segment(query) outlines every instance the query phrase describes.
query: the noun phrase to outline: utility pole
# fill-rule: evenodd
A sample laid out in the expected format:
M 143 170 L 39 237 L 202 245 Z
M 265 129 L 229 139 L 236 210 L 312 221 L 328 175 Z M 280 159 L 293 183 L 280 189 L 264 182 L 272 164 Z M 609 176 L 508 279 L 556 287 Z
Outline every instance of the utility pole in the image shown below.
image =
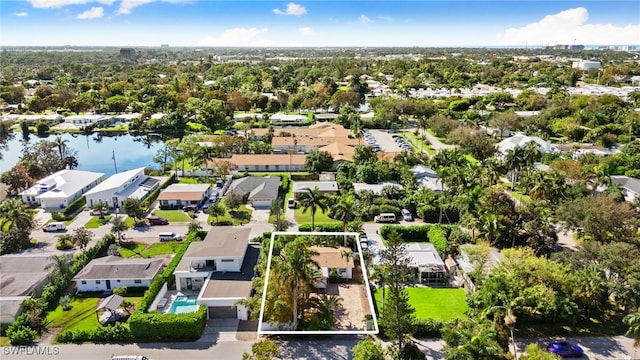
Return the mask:
M 116 151 L 112 150 L 112 159 L 114 163 L 114 167 L 116 175 L 118 173 L 116 160 L 115 157 L 115 152 Z

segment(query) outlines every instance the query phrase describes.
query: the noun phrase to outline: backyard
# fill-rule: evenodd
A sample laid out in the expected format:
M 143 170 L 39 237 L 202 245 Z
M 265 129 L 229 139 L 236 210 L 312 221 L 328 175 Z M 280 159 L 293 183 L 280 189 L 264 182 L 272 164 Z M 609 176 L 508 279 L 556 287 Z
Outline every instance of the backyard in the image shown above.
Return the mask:
M 102 293 L 88 293 L 86 294 L 79 294 L 74 296 L 69 303 L 72 309 L 65 311 L 60 304 L 54 311 L 49 313 L 46 320 L 49 328 L 62 328 L 62 330 L 90 330 L 102 325 L 98 321 L 98 317 L 96 314 L 96 307 L 101 299 Z M 128 294 L 124 299 L 133 303 L 135 308 L 141 300 L 143 295 L 143 291 L 135 291 L 130 289 Z
M 307 209 L 304 213 L 302 208 L 299 207 L 295 209 L 294 215 L 295 219 L 298 224 L 311 223 L 311 209 Z M 315 224 L 340 223 L 340 221 L 332 219 L 328 216 L 329 211 L 327 210 L 324 214 L 320 209 L 316 209 L 315 218 Z
M 124 244 L 118 249 L 122 257 L 126 258 L 134 256 L 140 256 L 138 257 L 148 258 L 159 255 L 172 254 L 176 253 L 180 248 L 184 244 L 181 242 L 174 241 L 170 242 L 156 243 L 150 245 L 146 244 L 134 243 L 130 243 Z
M 463 317 L 468 307 L 465 298 L 465 293 L 463 289 L 453 288 L 407 287 L 407 291 L 409 296 L 409 303 L 415 310 L 415 316 L 419 319 L 427 319 L 431 318 L 444 320 Z M 379 312 L 381 308 L 382 289 L 377 289 L 374 294 L 375 300 Z

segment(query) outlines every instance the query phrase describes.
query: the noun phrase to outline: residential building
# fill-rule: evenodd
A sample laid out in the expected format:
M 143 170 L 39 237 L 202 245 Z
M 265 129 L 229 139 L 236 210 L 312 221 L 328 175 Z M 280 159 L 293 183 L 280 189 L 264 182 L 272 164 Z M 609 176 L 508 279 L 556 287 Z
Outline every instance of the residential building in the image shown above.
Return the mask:
M 640 191 L 640 179 L 635 178 L 626 176 L 611 176 L 611 181 L 619 187 L 623 192 L 626 201 L 634 203 L 639 197 Z
M 210 168 L 214 168 L 214 165 L 219 162 L 227 162 L 235 167 L 238 172 L 296 172 L 305 171 L 304 165 L 306 157 L 306 154 L 235 154 L 228 158 L 221 158 L 213 159 Z
M 211 189 L 209 184 L 172 184 L 160 192 L 157 199 L 159 202 L 161 207 L 176 207 L 186 205 L 197 205 L 204 204 L 207 200 L 209 198 Z
M 64 121 L 64 119 L 61 115 L 55 114 L 37 114 L 33 115 L 29 114 L 30 115 L 24 114 L 7 114 L 2 116 L 2 121 L 11 121 L 17 124 L 21 121 L 24 121 L 29 124 L 33 125 L 42 120 L 46 121 L 49 123 L 58 123 Z
M 413 172 L 416 177 L 416 180 L 419 185 L 427 188 L 434 191 L 439 192 L 444 191 L 446 188 L 441 179 L 439 179 L 437 173 L 432 169 L 424 165 L 419 164 L 414 166 L 410 168 L 410 171 Z
M 97 114 L 82 114 L 78 115 L 73 115 L 65 117 L 64 122 L 79 126 L 95 125 L 98 126 L 107 126 L 111 125 L 114 121 L 112 116 Z
M 523 148 L 527 146 L 530 142 L 536 142 L 538 150 L 542 153 L 553 152 L 557 151 L 556 147 L 552 145 L 550 141 L 546 141 L 538 137 L 534 136 L 529 136 L 521 133 L 517 133 L 516 135 L 510 137 L 503 140 L 496 145 L 497 150 L 500 154 L 505 155 L 511 150 L 515 149 L 517 147 Z
M 448 281 L 445 276 L 447 272 L 443 261 L 432 243 L 409 243 L 405 245 L 407 256 L 410 260 L 409 266 L 415 274 L 418 283 L 426 283 L 432 285 L 446 285 Z
M 41 294 L 42 288 L 46 285 L 50 273 L 53 269 L 48 267 L 53 261 L 47 256 L 33 256 L 23 254 L 19 255 L 6 255 L 0 256 L 0 324 L 12 324 L 21 313 L 23 309 L 22 305 L 25 298 L 31 296 L 37 296 Z
M 274 176 L 259 177 L 257 176 L 247 176 L 233 181 L 226 193 L 235 193 L 243 197 L 246 195 L 249 203 L 255 208 L 269 208 L 273 201 L 277 200 L 280 181 L 280 177 Z
M 334 142 L 326 146 L 321 147 L 317 150 L 327 152 L 331 154 L 334 161 L 334 168 L 338 163 L 345 162 L 353 162 L 353 155 L 355 151 L 355 147 L 347 144 L 338 142 Z
M 276 113 L 271 115 L 269 119 L 272 124 L 300 124 L 308 122 L 309 119 L 307 115 L 298 114 L 290 115 L 285 114 L 281 113 Z
M 572 68 L 577 69 L 583 71 L 587 71 L 592 69 L 596 69 L 596 70 L 601 68 L 601 64 L 599 61 L 579 60 L 578 61 L 574 61 L 572 64 Z
M 316 120 L 320 122 L 331 121 L 333 121 L 339 118 L 340 115 L 335 113 L 320 113 L 318 114 L 314 114 L 315 121 Z
M 88 207 L 92 207 L 97 203 L 101 201 L 107 204 L 111 207 L 118 208 L 122 207 L 125 199 L 130 198 L 139 199 L 143 199 L 159 185 L 159 180 L 148 176 L 144 174 L 144 167 L 139 168 L 115 174 L 110 177 L 86 193 L 86 202 Z
M 291 150 L 295 153 L 309 153 L 313 151 L 317 151 L 321 148 L 337 142 L 341 144 L 354 146 L 358 145 L 359 140 L 346 137 L 300 137 L 286 136 L 284 137 L 274 136 L 271 143 L 274 153 L 286 153 Z
M 102 173 L 98 173 L 78 170 L 62 170 L 37 181 L 35 185 L 24 191 L 19 194 L 22 198 L 23 202 L 29 204 L 37 204 L 44 209 L 62 209 L 69 205 L 93 188 L 102 182 L 104 178 Z
M 336 181 L 297 181 L 293 183 L 293 190 L 294 198 L 298 199 L 301 194 L 307 191 L 307 189 L 315 189 L 316 187 L 319 189 L 319 193 L 323 195 L 335 195 L 339 193 L 338 185 Z
M 241 300 L 248 299 L 252 294 L 252 279 L 254 274 L 253 270 L 257 262 L 260 250 L 258 245 L 248 244 L 251 229 L 246 228 L 229 227 L 216 227 L 214 231 L 210 231 L 202 241 L 192 242 L 174 272 L 177 291 L 190 290 L 199 291 L 197 303 L 208 307 L 208 317 L 223 317 L 238 318 L 244 320 L 248 319 L 248 309 L 242 305 L 236 303 Z
M 316 286 L 321 289 L 326 289 L 332 276 L 339 277 L 345 279 L 352 279 L 355 266 L 351 248 L 339 247 L 335 248 L 331 247 L 312 246 L 310 249 L 318 254 L 311 257 L 320 267 L 321 278 L 317 282 Z
M 143 288 L 148 287 L 155 276 L 161 272 L 163 260 L 161 259 L 124 258 L 117 256 L 107 256 L 92 260 L 73 278 L 78 292 L 86 292 L 109 291 L 119 287 L 136 288 Z
M 392 186 L 397 187 L 402 189 L 403 186 L 394 181 L 386 181 L 379 183 L 375 184 L 359 183 L 353 183 L 353 188 L 356 193 L 365 190 L 372 191 L 374 194 L 379 195 L 381 194 L 382 190 L 385 186 Z

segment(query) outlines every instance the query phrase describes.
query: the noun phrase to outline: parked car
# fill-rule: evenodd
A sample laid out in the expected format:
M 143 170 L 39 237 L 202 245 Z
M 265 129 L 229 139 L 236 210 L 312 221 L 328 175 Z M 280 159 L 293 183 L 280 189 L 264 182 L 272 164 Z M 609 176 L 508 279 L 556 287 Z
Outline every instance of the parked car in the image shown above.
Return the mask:
M 190 211 L 197 212 L 198 210 L 198 206 L 196 205 L 185 205 L 182 210 L 186 212 L 192 212 Z
M 411 213 L 408 209 L 403 209 L 401 210 L 401 214 L 402 216 L 404 221 L 413 221 L 413 217 Z
M 47 224 L 41 229 L 45 232 L 50 232 L 65 231 L 66 227 L 64 223 L 62 222 L 52 222 Z
M 565 341 L 556 341 L 558 342 L 553 342 L 547 345 L 547 350 L 551 353 L 558 355 L 562 357 L 581 357 L 584 355 L 584 351 L 579 345 L 570 343 Z
M 394 213 L 382 213 L 374 217 L 374 221 L 377 223 L 384 223 L 382 222 L 395 223 L 396 221 L 396 217 Z
M 296 200 L 292 198 L 289 198 L 287 202 L 287 207 L 290 209 L 295 209 L 296 207 Z
M 162 241 L 180 241 L 183 239 L 182 235 L 174 233 L 175 232 L 162 232 L 160 233 L 159 234 L 159 240 Z
M 148 216 L 147 219 L 150 225 L 165 225 L 169 224 L 169 222 L 166 218 L 157 216 Z

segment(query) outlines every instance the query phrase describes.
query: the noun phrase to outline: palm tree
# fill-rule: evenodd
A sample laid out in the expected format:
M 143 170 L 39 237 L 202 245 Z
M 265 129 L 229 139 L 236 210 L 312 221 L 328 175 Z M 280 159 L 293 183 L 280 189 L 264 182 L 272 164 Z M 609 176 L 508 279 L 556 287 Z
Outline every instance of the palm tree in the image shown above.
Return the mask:
M 319 209 L 324 213 L 328 208 L 326 204 L 326 196 L 320 193 L 319 189 L 317 186 L 313 189 L 309 188 L 304 189 L 307 191 L 302 192 L 298 200 L 303 213 L 306 213 L 307 209 L 311 211 L 311 219 L 312 231 L 315 231 L 315 214 L 317 209 Z
M 354 137 L 356 137 L 358 140 L 358 145 L 361 145 L 361 141 L 363 129 L 363 125 L 362 125 L 361 121 L 357 120 L 351 124 L 351 129 L 353 133 Z
M 311 258 L 318 253 L 310 249 L 305 241 L 301 240 L 295 240 L 286 244 L 280 255 L 280 261 L 276 274 L 282 284 L 291 286 L 292 296 L 292 322 L 293 329 L 297 329 L 298 319 L 298 307 L 301 286 L 312 284 L 319 267 L 318 263 Z
M 501 235 L 500 223 L 499 223 L 496 215 L 492 213 L 484 213 L 480 218 L 480 223 L 479 236 L 483 239 L 494 245 Z
M 94 210 L 99 213 L 99 217 L 100 219 L 104 219 L 104 214 L 108 213 L 109 211 L 109 204 L 100 200 L 92 206 L 92 210 Z
M 513 190 L 518 179 L 518 174 L 521 167 L 525 163 L 524 153 L 523 149 L 519 147 L 515 147 L 514 149 L 508 151 L 505 157 L 505 164 L 508 170 L 512 171 L 512 183 L 511 188 Z
M 538 144 L 533 141 L 528 142 L 523 149 L 523 155 L 525 162 L 528 167 L 532 167 L 534 163 L 540 155 L 540 151 L 538 149 Z
M 67 145 L 66 144 L 70 141 L 68 140 L 63 140 L 61 136 L 57 136 L 53 141 L 53 145 L 58 149 L 60 160 L 64 160 L 64 151 Z
M 630 326 L 625 335 L 629 336 L 634 338 L 634 342 L 633 344 L 634 348 L 640 347 L 640 312 L 636 312 L 638 313 L 626 315 L 623 320 L 624 324 Z
M 9 198 L 0 204 L 0 228 L 3 231 L 7 231 L 12 228 L 30 231 L 36 224 L 35 223 L 34 216 L 28 207 L 18 198 Z
M 347 230 L 349 221 L 353 218 L 355 209 L 354 207 L 355 197 L 351 194 L 341 197 L 337 204 L 333 208 L 334 218 L 343 222 L 343 231 L 346 232 Z M 347 238 L 345 234 L 344 239 L 344 246 L 347 247 Z
M 215 153 L 215 149 L 213 147 L 207 146 L 201 146 L 198 151 L 196 157 L 196 161 L 199 162 L 204 163 L 204 165 L 206 173 L 206 178 L 210 177 L 209 176 L 209 161 L 214 158 Z
M 47 258 L 53 262 L 48 264 L 45 268 L 45 270 L 52 270 L 52 275 L 55 273 L 61 277 L 65 277 L 69 274 L 70 264 L 72 260 L 71 254 L 63 254 L 59 255 L 52 255 Z
M 331 330 L 335 324 L 335 320 L 334 316 L 335 310 L 341 307 L 342 298 L 336 295 L 327 295 L 325 294 L 319 298 L 317 305 L 318 311 L 318 315 L 320 323 L 324 329 Z

